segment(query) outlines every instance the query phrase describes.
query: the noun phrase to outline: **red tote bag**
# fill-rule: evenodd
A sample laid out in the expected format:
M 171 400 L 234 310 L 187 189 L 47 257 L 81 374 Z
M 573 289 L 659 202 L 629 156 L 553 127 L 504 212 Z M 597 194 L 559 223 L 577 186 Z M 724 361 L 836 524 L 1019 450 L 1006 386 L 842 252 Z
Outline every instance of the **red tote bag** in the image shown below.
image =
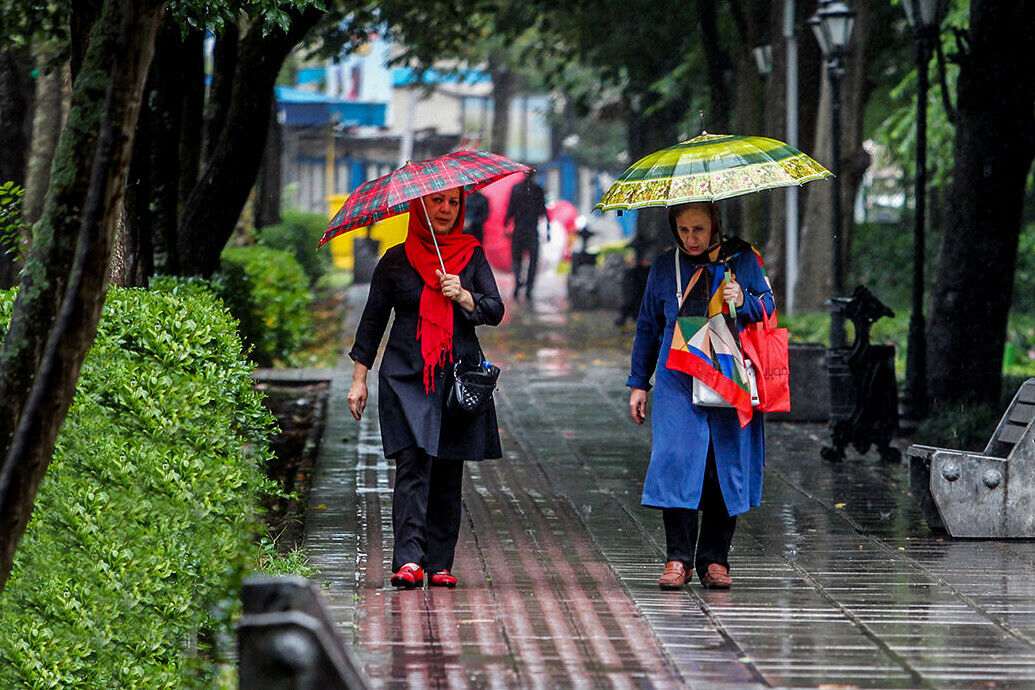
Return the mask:
M 790 410 L 788 329 L 777 327 L 777 317 L 775 311 L 772 316 L 765 315 L 762 322 L 750 324 L 739 334 L 744 354 L 750 359 L 756 370 L 759 404 L 756 409 L 763 412 L 785 412 Z

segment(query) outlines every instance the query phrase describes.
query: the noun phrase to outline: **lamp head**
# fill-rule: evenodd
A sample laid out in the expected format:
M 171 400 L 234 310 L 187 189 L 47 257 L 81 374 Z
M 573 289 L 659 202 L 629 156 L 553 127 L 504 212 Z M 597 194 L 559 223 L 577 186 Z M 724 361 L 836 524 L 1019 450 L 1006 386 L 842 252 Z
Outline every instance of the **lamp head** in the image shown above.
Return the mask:
M 845 52 L 850 40 L 856 14 L 841 0 L 826 0 L 809 21 L 824 56 L 828 58 L 839 56 Z
M 910 25 L 916 30 L 928 30 L 940 27 L 947 12 L 947 0 L 902 0 L 903 8 Z
M 764 77 L 772 73 L 773 63 L 772 47 L 770 44 L 756 45 L 752 50 L 752 54 L 759 72 Z

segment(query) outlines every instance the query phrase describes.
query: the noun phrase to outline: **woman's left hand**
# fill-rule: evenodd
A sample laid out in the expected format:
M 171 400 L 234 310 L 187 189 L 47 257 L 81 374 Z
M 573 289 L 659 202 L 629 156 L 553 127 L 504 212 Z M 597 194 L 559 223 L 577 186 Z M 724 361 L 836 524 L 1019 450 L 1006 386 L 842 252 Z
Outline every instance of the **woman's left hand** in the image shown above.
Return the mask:
M 436 274 L 440 280 L 440 285 L 443 295 L 447 298 L 455 301 L 459 299 L 464 291 L 458 275 L 446 274 L 437 269 Z
M 444 273 L 440 270 L 436 270 L 436 274 L 439 278 L 442 292 L 446 298 L 456 302 L 467 311 L 473 311 L 474 307 L 473 297 L 470 292 L 463 288 L 458 275 Z
M 736 282 L 735 278 L 732 274 L 727 279 L 723 292 L 723 301 L 728 302 L 732 301 L 737 308 L 743 307 L 744 301 L 744 293 L 740 285 Z

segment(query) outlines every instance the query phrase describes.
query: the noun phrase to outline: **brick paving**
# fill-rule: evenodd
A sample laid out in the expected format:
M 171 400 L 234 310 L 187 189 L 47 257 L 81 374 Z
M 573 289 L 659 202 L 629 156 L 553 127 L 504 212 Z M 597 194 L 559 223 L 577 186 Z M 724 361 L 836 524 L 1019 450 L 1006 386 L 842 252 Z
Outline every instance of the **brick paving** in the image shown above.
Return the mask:
M 731 560 L 734 588 L 728 592 L 704 591 L 696 581 L 682 591 L 660 592 L 655 584 L 665 555 L 661 516 L 638 503 L 649 452 L 649 429 L 629 422 L 624 384 L 631 334 L 614 332 L 610 314 L 568 314 L 548 298 L 534 307 L 511 304 L 504 327 L 484 330 L 485 353 L 504 368 L 497 399 L 505 459 L 466 465 L 463 525 L 454 571 L 462 581 L 458 590 L 395 591 L 389 586 L 392 464 L 382 458 L 376 421 L 376 388 L 362 424 L 353 421 L 343 401 L 351 368 L 343 367 L 333 378 L 327 425 L 307 520 L 307 548 L 328 602 L 376 687 L 924 687 L 1035 687 L 1035 542 L 960 541 L 929 533 L 907 490 L 906 466 L 883 467 L 871 456 L 832 466 L 818 459 L 824 426 L 770 424 L 763 505 L 739 519 Z M 350 294 L 350 314 L 357 314 L 365 294 L 357 288 Z

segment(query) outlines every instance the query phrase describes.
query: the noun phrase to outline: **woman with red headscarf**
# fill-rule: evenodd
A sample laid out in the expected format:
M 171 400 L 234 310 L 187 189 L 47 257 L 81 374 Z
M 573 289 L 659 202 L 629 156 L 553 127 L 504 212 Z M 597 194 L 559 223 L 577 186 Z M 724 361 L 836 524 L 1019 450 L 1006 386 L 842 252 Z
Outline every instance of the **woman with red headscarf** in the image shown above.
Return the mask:
M 366 376 L 373 363 L 393 309 L 395 318 L 378 374 L 378 413 L 385 457 L 396 460 L 396 478 L 393 497 L 394 544 L 392 585 L 409 588 L 423 585 L 425 571 L 429 572 L 429 585 L 452 587 L 458 582 L 451 572 L 461 518 L 462 461 L 502 457 L 494 406 L 470 418 L 448 413 L 445 407 L 446 393 L 452 384 L 451 363 L 458 360 L 480 362 L 482 353 L 474 328 L 479 325 L 499 325 L 505 311 L 495 280 L 479 241 L 463 232 L 463 194 L 456 187 L 411 201 L 406 242 L 388 250 L 374 269 L 368 298 L 350 355 L 355 365 L 348 401 L 353 416 L 359 421 L 367 402 Z

